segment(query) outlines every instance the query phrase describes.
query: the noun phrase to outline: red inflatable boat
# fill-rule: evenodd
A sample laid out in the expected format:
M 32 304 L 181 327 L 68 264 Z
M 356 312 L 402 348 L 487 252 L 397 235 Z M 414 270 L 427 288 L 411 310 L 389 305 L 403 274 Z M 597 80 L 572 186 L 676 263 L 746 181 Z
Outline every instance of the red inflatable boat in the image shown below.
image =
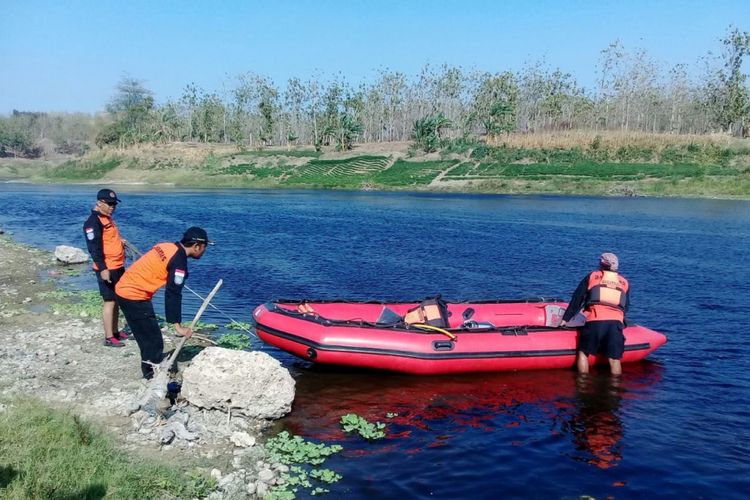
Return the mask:
M 258 335 L 265 342 L 311 362 L 388 370 L 421 375 L 455 373 L 558 368 L 570 368 L 575 364 L 577 329 L 556 327 L 566 306 L 564 302 L 554 299 L 524 299 L 450 303 L 431 301 L 401 303 L 281 300 L 257 306 L 253 314 Z M 642 326 L 632 325 L 625 328 L 626 344 L 623 363 L 640 361 L 667 341 L 666 336 Z M 590 356 L 590 363 L 606 363 L 606 357 Z M 433 312 L 439 309 L 441 318 L 436 318 Z

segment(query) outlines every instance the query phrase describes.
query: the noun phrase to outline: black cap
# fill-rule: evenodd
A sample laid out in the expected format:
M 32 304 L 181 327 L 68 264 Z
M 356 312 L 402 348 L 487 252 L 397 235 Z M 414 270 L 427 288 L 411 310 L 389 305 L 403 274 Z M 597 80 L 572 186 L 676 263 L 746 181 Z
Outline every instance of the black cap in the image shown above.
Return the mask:
M 113 190 L 109 189 L 100 189 L 97 194 L 97 200 L 109 201 L 110 202 L 114 201 L 119 203 L 121 201 Z
M 199 227 L 194 226 L 187 229 L 184 234 L 181 241 L 185 243 L 192 242 L 204 243 L 208 244 L 212 243 L 208 239 L 207 232 L 203 229 Z

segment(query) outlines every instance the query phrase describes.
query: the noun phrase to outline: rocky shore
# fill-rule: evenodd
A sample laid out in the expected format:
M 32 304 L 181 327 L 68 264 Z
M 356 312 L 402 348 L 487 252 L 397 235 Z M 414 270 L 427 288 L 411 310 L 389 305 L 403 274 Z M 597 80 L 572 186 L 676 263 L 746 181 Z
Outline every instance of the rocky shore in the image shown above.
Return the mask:
M 70 410 L 105 429 L 130 454 L 154 458 L 182 466 L 197 467 L 216 479 L 217 488 L 210 498 L 243 498 L 263 496 L 278 482 L 286 466 L 280 463 L 270 463 L 262 443 L 263 433 L 272 423 L 268 418 L 254 418 L 252 412 L 232 412 L 232 406 L 226 409 L 195 406 L 180 398 L 158 415 L 142 411 L 130 414 L 132 403 L 146 387 L 140 373 L 138 348 L 134 340 L 128 340 L 124 349 L 103 346 L 100 318 L 54 314 L 44 294 L 55 289 L 55 277 L 61 272 L 51 253 L 19 244 L 6 235 L 0 235 L 0 381 L 0 411 L 5 411 L 16 397 L 35 398 L 52 407 Z M 175 339 L 165 335 L 166 351 L 176 344 Z M 81 271 L 89 272 L 84 264 Z

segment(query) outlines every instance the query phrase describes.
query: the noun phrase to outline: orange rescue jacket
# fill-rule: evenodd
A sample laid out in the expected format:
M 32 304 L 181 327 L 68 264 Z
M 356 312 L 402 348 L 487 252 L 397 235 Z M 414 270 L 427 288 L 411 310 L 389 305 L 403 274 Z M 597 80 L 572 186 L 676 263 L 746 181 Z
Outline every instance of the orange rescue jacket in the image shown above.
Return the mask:
M 627 305 L 627 294 L 629 287 L 629 283 L 624 277 L 613 271 L 601 270 L 597 270 L 590 274 L 588 280 L 588 297 L 586 303 L 586 313 L 587 321 L 598 321 L 611 320 L 624 321 L 624 312 Z
M 99 271 L 106 269 L 119 269 L 125 267 L 125 251 L 123 241 L 114 220 L 110 217 L 102 215 L 93 210 L 91 215 L 84 225 L 84 231 L 86 238 L 89 252 L 92 256 L 94 270 Z
M 159 288 L 166 284 L 168 276 L 168 271 L 167 267 L 170 261 L 180 248 L 176 243 L 158 243 L 150 250 L 129 267 L 118 282 L 115 289 L 118 296 L 130 300 L 150 300 Z

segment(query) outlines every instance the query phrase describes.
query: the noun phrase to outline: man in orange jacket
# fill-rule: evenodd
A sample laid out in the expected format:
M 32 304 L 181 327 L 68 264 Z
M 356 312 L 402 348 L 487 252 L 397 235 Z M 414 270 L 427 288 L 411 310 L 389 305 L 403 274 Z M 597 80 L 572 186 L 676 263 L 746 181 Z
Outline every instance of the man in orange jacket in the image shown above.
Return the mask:
M 128 268 L 116 286 L 117 302 L 124 314 L 139 347 L 141 356 L 141 367 L 144 378 L 149 379 L 153 377 L 153 365 L 161 362 L 164 356 L 162 334 L 153 307 L 151 299 L 157 290 L 165 285 L 165 311 L 166 321 L 173 324 L 178 334 L 187 337 L 192 336 L 192 328 L 182 326 L 182 288 L 188 277 L 188 258 L 200 259 L 210 242 L 204 229 L 197 227 L 189 227 L 179 242 L 171 243 L 158 243 Z
M 607 252 L 600 255 L 599 270 L 592 272 L 579 283 L 563 316 L 561 326 L 565 326 L 570 319 L 583 309 L 586 322 L 580 331 L 577 358 L 577 368 L 580 373 L 588 373 L 589 369 L 588 355 L 597 354 L 603 350 L 608 359 L 612 375 L 621 375 L 621 361 L 624 351 L 625 338 L 623 333 L 625 320 L 625 313 L 629 305 L 629 282 L 619 274 L 619 259 L 615 254 Z
M 112 217 L 117 205 L 120 201 L 115 192 L 109 189 L 100 189 L 97 194 L 97 202 L 90 215 L 83 225 L 83 229 L 88 251 L 92 258 L 92 266 L 97 278 L 99 290 L 103 300 L 102 318 L 105 337 L 104 342 L 105 346 L 118 347 L 125 346 L 121 341 L 127 339 L 128 335 L 124 332 L 118 331 L 119 313 L 115 298 L 115 286 L 124 272 L 125 260 L 124 242 Z

